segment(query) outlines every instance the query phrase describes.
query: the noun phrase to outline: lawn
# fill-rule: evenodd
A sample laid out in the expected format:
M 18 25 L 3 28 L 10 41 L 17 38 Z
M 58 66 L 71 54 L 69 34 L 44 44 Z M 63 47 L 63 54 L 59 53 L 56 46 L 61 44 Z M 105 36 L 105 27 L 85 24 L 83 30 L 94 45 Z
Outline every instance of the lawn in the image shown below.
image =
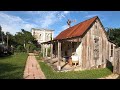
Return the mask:
M 16 53 L 13 55 L 4 57 L 0 57 L 0 79 L 23 79 L 23 76 L 25 65 L 27 58 L 28 55 L 25 53 Z
M 53 69 L 44 62 L 39 62 L 40 65 L 42 70 L 44 73 L 47 79 L 95 79 L 107 76 L 108 75 L 112 74 L 112 71 L 111 70 L 107 68 L 101 69 L 88 70 L 82 71 L 75 71 L 63 72 L 59 72 L 53 71 Z

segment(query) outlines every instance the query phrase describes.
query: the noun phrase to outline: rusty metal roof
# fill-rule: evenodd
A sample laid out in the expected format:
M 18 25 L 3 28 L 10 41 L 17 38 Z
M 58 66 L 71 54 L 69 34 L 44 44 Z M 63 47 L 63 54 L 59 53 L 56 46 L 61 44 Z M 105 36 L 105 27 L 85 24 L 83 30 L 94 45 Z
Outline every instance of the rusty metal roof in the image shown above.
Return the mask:
M 95 16 L 95 17 L 89 19 L 77 24 L 78 25 L 75 25 L 63 31 L 55 38 L 53 39 L 56 40 L 65 39 L 75 37 L 80 36 L 84 34 L 87 29 L 88 31 L 88 29 L 98 17 L 99 16 Z

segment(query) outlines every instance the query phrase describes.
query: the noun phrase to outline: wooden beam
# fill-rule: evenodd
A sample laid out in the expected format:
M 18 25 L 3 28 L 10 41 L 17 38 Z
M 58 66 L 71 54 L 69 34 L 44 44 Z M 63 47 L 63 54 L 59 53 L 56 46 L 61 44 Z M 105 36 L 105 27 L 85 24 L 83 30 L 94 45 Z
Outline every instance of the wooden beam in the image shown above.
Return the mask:
M 47 59 L 48 50 L 47 52 L 48 48 L 46 45 L 46 57 Z
M 45 48 L 43 43 L 42 47 L 43 49 L 43 57 L 45 57 Z
M 58 41 L 58 70 L 61 70 L 60 60 L 61 58 L 61 42 Z
M 71 43 L 71 57 L 72 55 L 72 41 Z
M 51 55 L 50 53 L 51 56 L 51 60 L 53 57 L 53 44 L 54 43 L 50 44 L 51 50 Z

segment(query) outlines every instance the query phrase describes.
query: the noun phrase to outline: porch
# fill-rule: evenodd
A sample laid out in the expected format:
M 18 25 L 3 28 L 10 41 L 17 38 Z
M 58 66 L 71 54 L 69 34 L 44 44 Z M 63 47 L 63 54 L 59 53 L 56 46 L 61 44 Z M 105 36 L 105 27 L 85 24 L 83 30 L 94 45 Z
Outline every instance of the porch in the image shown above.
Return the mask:
M 77 71 L 82 70 L 81 67 L 82 66 L 78 66 L 80 65 L 77 63 L 76 64 L 74 63 L 71 64 L 69 61 L 66 61 L 62 59 L 59 61 L 58 58 L 52 58 L 52 59 L 49 57 L 48 57 L 44 59 L 44 63 L 45 62 L 50 66 L 51 66 L 54 71 L 66 72 L 69 71 Z M 60 63 L 60 67 L 61 67 L 59 71 L 58 68 L 58 63 Z
M 81 70 L 82 65 L 80 59 L 81 61 L 80 57 L 81 59 L 81 52 L 80 47 L 79 47 L 81 42 L 81 38 L 80 37 L 76 37 L 74 38 L 70 38 L 59 40 L 53 40 L 46 42 L 42 43 L 42 48 L 43 56 L 45 59 L 44 61 L 46 62 L 53 67 L 54 70 L 63 71 L 79 70 Z M 48 48 L 46 48 L 46 45 L 49 45 L 50 47 L 50 54 L 49 56 L 51 57 L 48 57 Z M 76 51 L 79 54 L 75 56 Z M 76 59 L 75 57 L 77 57 L 77 60 L 74 60 Z M 73 58 L 74 56 L 74 59 Z

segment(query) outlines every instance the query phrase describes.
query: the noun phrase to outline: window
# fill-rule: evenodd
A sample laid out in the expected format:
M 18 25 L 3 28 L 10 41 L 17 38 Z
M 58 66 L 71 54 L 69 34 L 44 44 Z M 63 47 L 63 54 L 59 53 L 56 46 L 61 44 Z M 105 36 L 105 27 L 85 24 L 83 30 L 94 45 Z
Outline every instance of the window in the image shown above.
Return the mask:
M 52 32 L 50 35 L 50 40 L 52 40 Z
M 35 30 L 33 30 L 33 35 L 35 35 Z
M 50 40 L 49 34 L 47 34 L 47 39 Z
M 113 44 L 111 44 L 111 57 L 113 57 Z
M 40 33 L 39 37 L 40 41 L 42 39 L 42 35 Z

